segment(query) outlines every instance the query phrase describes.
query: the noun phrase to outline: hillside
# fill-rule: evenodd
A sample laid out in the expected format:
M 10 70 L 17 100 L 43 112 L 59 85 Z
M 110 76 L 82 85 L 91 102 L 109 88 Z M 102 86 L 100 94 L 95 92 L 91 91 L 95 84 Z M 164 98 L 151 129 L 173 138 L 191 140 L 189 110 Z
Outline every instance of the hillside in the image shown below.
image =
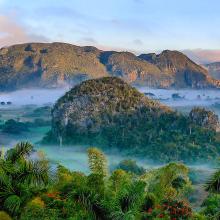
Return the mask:
M 209 72 L 212 77 L 218 80 L 220 79 L 220 62 L 215 62 L 213 63 L 212 63 L 205 65 L 207 68 Z
M 45 143 L 57 143 L 71 145 L 85 145 L 103 147 L 109 149 L 118 149 L 128 153 L 161 161 L 180 160 L 194 161 L 195 158 L 199 160 L 207 160 L 218 157 L 220 151 L 216 137 L 216 131 L 219 126 L 218 121 L 218 117 L 211 112 L 204 109 L 193 109 L 189 116 L 182 115 L 161 104 L 146 97 L 121 79 L 114 77 L 105 77 L 99 79 L 87 80 L 76 86 L 57 101 L 52 111 L 52 130 L 44 140 Z
M 6 48 L 0 49 L 0 89 L 12 89 L 35 86 L 40 87 L 56 87 L 65 85 L 67 83 L 71 83 L 81 81 L 87 78 L 93 78 L 105 76 L 107 75 L 104 65 L 101 64 L 97 58 L 95 49 L 87 47 L 78 47 L 73 45 L 61 43 L 44 44 L 38 43 L 31 44 L 25 44 L 17 45 Z
M 81 47 L 64 43 L 27 43 L 0 49 L 0 90 L 11 90 L 30 87 L 51 88 L 68 85 L 72 86 L 87 79 L 97 78 L 107 76 L 117 76 L 129 83 L 159 88 L 181 87 L 196 88 L 214 88 L 218 87 L 218 81 L 214 80 L 209 76 L 207 71 L 190 60 L 184 55 L 176 51 L 165 51 L 158 55 L 154 54 L 143 54 L 138 56 L 128 52 L 102 51 L 94 47 L 87 46 Z
M 152 87 L 156 87 L 163 88 L 170 87 L 172 83 L 172 78 L 173 77 L 168 74 L 162 72 L 158 67 L 153 64 L 149 63 L 151 62 L 146 62 L 142 60 L 133 54 L 128 52 L 103 52 L 101 55 L 101 62 L 106 66 L 107 70 L 110 74 L 111 75 L 115 76 L 120 77 L 129 83 L 133 83 L 147 86 Z
M 161 71 L 162 72 L 167 74 L 173 77 L 173 86 L 179 88 L 189 87 L 194 88 L 211 88 L 216 86 L 220 83 L 212 79 L 206 69 L 195 63 L 182 53 L 178 51 L 172 51 L 166 50 L 161 53 L 157 55 L 155 53 L 149 54 L 142 54 L 138 57 L 157 66 Z

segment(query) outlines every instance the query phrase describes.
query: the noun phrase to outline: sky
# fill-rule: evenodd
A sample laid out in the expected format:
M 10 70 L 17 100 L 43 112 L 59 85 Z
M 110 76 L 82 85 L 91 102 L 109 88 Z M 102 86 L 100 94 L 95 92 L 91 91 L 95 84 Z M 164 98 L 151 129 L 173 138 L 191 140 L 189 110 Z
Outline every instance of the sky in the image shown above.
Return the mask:
M 0 0 L 0 47 L 27 42 L 66 42 L 79 45 L 92 45 L 101 49 L 112 50 L 125 50 L 137 53 L 160 51 L 165 49 L 178 50 L 197 53 L 205 55 L 215 53 L 215 59 L 220 59 L 220 15 L 219 11 L 220 5 L 220 0 L 114 0 L 107 1 L 103 0 Z

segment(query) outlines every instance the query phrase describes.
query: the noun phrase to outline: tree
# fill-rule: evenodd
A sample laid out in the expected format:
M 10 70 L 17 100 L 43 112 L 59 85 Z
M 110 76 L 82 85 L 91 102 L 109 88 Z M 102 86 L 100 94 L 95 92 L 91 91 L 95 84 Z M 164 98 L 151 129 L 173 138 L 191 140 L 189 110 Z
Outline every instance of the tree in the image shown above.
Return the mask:
M 29 129 L 27 125 L 27 124 L 17 121 L 16 121 L 12 119 L 9 120 L 8 119 L 2 127 L 2 131 L 6 133 L 16 134 L 20 134 L 20 133 L 29 131 Z
M 216 171 L 211 177 L 208 181 L 206 185 L 206 190 L 210 192 L 216 193 L 220 193 L 220 169 Z
M 140 166 L 137 165 L 136 161 L 129 159 L 127 159 L 122 161 L 118 164 L 117 169 L 121 169 L 126 171 L 129 172 L 139 175 L 141 175 L 145 173 L 146 172 L 144 168 Z
M 19 143 L 13 148 L 7 151 L 6 154 L 1 157 L 0 162 L 0 207 L 1 207 L 12 215 L 19 215 L 23 206 L 37 193 L 39 193 L 42 188 L 46 186 L 49 180 L 49 176 L 48 171 L 49 170 L 48 163 L 44 160 L 31 160 L 29 156 L 33 151 L 33 147 L 30 143 L 26 142 Z
M 94 147 L 88 149 L 88 157 L 89 167 L 92 173 L 94 174 L 98 174 L 103 176 L 103 177 L 107 176 L 108 172 L 107 164 L 107 160 L 103 152 L 102 152 L 98 149 Z
M 170 163 L 165 166 L 152 171 L 150 171 L 143 176 L 148 185 L 147 190 L 155 195 L 159 201 L 160 201 L 166 198 L 173 199 L 180 199 L 184 198 L 187 193 L 191 190 L 191 183 L 188 176 L 188 172 L 189 172 L 188 168 L 184 165 L 180 163 Z

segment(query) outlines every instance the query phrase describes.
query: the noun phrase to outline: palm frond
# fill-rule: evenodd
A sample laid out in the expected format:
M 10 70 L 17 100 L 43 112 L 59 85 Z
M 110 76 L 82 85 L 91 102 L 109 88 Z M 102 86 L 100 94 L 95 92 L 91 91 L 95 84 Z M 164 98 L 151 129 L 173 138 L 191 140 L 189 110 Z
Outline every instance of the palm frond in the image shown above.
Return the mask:
M 20 164 L 17 177 L 19 181 L 19 182 L 27 184 L 29 184 L 30 186 L 35 185 L 33 186 L 38 186 L 47 185 L 49 181 L 48 169 L 48 164 L 44 162 L 46 161 L 31 160 L 27 160 L 29 161 L 24 161 L 21 163 Z
M 215 193 L 220 193 L 220 170 L 219 170 L 215 172 L 211 177 L 206 184 L 205 188 L 206 188 L 207 191 Z
M 18 212 L 21 205 L 21 201 L 20 197 L 19 197 L 16 195 L 12 195 L 10 196 L 6 199 L 4 203 L 4 207 L 11 213 L 16 213 Z
M 7 151 L 5 157 L 7 161 L 16 162 L 18 159 L 27 157 L 28 156 L 32 153 L 33 149 L 33 146 L 28 142 L 21 142 L 19 143 L 13 148 Z

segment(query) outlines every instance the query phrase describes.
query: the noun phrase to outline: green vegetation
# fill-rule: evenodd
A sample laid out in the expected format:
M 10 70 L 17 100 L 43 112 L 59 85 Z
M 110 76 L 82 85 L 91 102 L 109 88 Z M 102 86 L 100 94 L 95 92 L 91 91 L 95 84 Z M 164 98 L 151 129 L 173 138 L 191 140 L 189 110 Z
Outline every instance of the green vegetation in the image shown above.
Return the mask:
M 48 117 L 49 118 L 51 114 L 51 107 L 49 106 L 42 106 L 44 107 L 39 107 L 33 110 L 33 112 L 27 114 L 24 116 L 35 117 L 39 117 L 37 118 L 44 116 L 44 117 Z
M 141 175 L 145 173 L 147 171 L 142 167 L 138 166 L 135 160 L 134 160 L 126 159 L 128 160 L 124 160 L 119 163 L 116 167 L 116 169 L 120 169 L 125 171 L 129 173 L 131 172 L 132 173 L 137 175 Z
M 1 129 L 3 133 L 14 134 L 16 135 L 21 134 L 24 132 L 29 132 L 31 128 L 42 127 L 46 126 L 50 126 L 51 122 L 49 121 L 45 121 L 45 120 L 40 118 L 36 118 L 33 122 L 20 122 L 13 119 L 10 119 L 8 120 L 4 123 L 0 125 L 0 129 Z
M 29 131 L 29 130 L 25 123 L 19 122 L 14 120 L 14 119 L 10 119 L 8 120 L 1 126 L 2 130 L 4 133 L 17 134 L 22 134 L 20 133 L 25 132 Z
M 27 201 L 35 195 L 39 193 L 44 186 L 48 183 L 49 179 L 48 168 L 48 164 L 45 160 L 41 159 L 37 160 L 32 160 L 28 157 L 33 150 L 33 146 L 28 143 L 19 143 L 13 148 L 7 151 L 6 154 L 1 153 L 0 166 L 0 206 L 12 216 L 18 216 L 21 214 L 22 208 L 26 205 Z
M 5 154 L 1 153 L 0 166 L 0 215 L 1 219 L 10 220 L 10 219 L 21 220 L 76 220 L 86 219 L 91 220 L 143 220 L 147 219 L 152 220 L 161 219 L 174 220 L 189 220 L 218 219 L 220 211 L 219 185 L 216 186 L 215 181 L 209 181 L 207 189 L 210 193 L 203 203 L 199 212 L 195 212 L 192 208 L 188 200 L 189 195 L 193 188 L 188 176 L 189 170 L 185 165 L 178 163 L 171 163 L 157 169 L 147 170 L 143 173 L 135 174 L 121 169 L 117 169 L 110 172 L 107 165 L 107 159 L 103 152 L 95 148 L 88 149 L 88 159 L 90 170 L 90 174 L 86 174 L 79 172 L 73 172 L 60 165 L 54 170 L 50 171 L 48 162 L 44 155 L 40 154 L 33 160 L 31 156 L 33 149 L 32 145 L 28 143 L 19 143 L 13 148 L 7 151 Z M 218 176 L 214 173 L 214 179 Z
M 52 130 L 44 140 L 47 143 L 59 142 L 65 144 L 77 144 L 90 146 L 93 145 L 109 149 L 116 148 L 128 154 L 135 155 L 164 162 L 177 161 L 191 162 L 200 161 L 213 161 L 220 156 L 220 141 L 219 134 L 215 131 L 219 128 L 218 117 L 212 112 L 204 109 L 198 108 L 193 109 L 188 116 L 174 111 L 158 102 L 151 100 L 118 78 L 108 77 L 99 79 L 86 81 L 75 87 L 58 100 L 52 111 Z

